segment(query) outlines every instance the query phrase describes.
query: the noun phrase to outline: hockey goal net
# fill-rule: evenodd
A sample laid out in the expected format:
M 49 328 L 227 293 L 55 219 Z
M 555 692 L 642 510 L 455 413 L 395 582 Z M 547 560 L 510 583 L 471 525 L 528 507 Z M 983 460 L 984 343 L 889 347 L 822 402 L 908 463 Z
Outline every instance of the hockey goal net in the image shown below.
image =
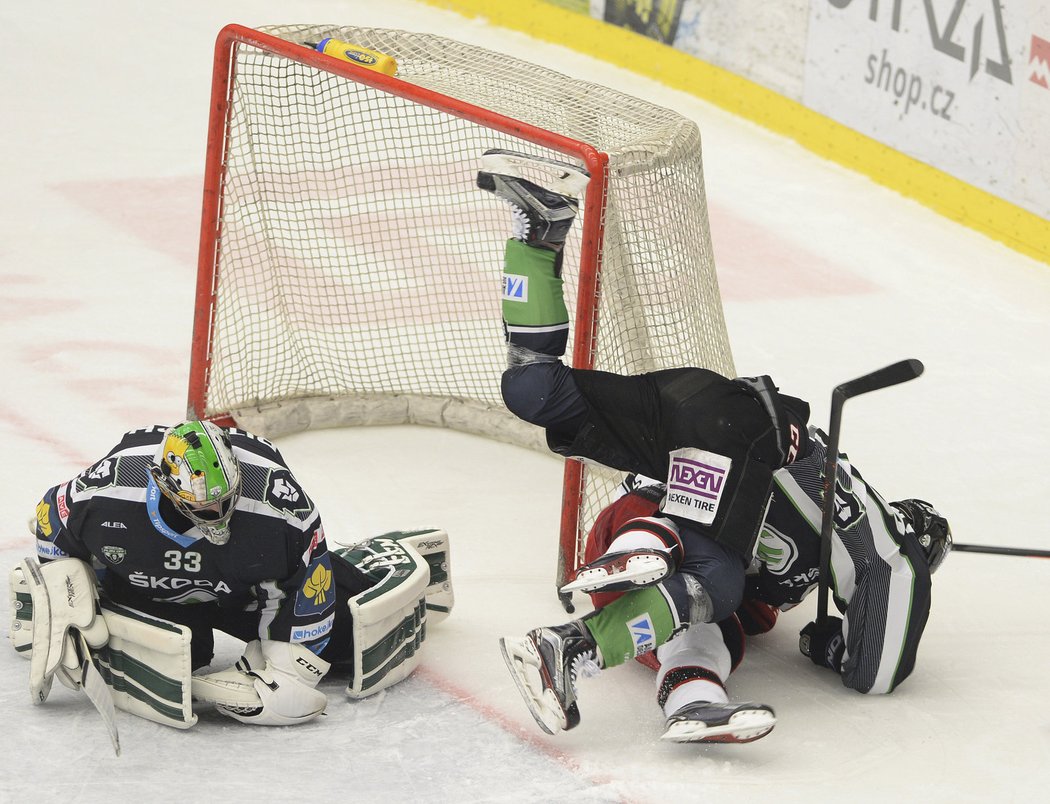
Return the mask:
M 542 432 L 507 413 L 498 390 L 505 360 L 500 307 L 502 254 L 510 220 L 505 206 L 474 186 L 484 150 L 501 148 L 581 163 L 593 176 L 565 252 L 566 297 L 575 324 L 569 347 L 572 364 L 628 374 L 687 364 L 734 373 L 711 249 L 698 127 L 676 112 L 491 51 L 432 35 L 354 27 L 276 26 L 255 30 L 231 24 L 220 33 L 216 46 L 189 397 L 189 412 L 271 436 L 317 427 L 409 423 L 447 426 L 545 450 Z M 587 529 L 620 480 L 619 474 L 566 461 L 558 576 L 577 566 Z M 393 77 L 321 54 L 307 46 L 329 37 L 385 53 L 398 63 Z

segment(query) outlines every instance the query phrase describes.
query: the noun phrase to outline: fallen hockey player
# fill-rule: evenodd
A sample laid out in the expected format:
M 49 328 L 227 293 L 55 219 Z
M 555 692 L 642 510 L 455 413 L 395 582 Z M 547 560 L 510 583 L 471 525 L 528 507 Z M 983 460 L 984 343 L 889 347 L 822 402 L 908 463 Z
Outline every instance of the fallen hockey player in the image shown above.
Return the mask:
M 566 457 L 583 458 L 641 476 L 669 479 L 657 489 L 646 514 L 617 526 L 608 551 L 586 564 L 564 591 L 623 592 L 583 618 L 501 641 L 504 657 L 535 720 L 548 733 L 574 728 L 580 721 L 576 688 L 577 678 L 654 652 L 659 663 L 658 700 L 667 719 L 664 738 L 677 741 L 749 742 L 770 732 L 776 720 L 769 705 L 729 703 L 724 683 L 734 665 L 722 625 L 731 623 L 751 595 L 752 615 L 795 604 L 817 584 L 819 573 L 820 492 L 824 450 L 823 434 L 808 426 L 809 404 L 780 392 L 769 377 L 731 379 L 701 368 L 679 368 L 632 376 L 568 368 L 562 361 L 570 322 L 560 284 L 562 249 L 589 177 L 576 165 L 494 149 L 484 155 L 477 185 L 510 205 L 514 229 L 505 249 L 503 315 L 509 362 L 501 383 L 505 402 L 518 417 L 545 428 L 550 449 Z M 910 673 L 929 609 L 930 574 L 951 544 L 946 521 L 919 500 L 887 505 L 843 460 L 839 480 L 844 499 L 836 520 L 836 536 L 846 547 L 834 560 L 836 597 L 847 616 L 804 628 L 800 646 L 813 662 L 840 671 L 845 685 L 864 692 L 889 692 Z

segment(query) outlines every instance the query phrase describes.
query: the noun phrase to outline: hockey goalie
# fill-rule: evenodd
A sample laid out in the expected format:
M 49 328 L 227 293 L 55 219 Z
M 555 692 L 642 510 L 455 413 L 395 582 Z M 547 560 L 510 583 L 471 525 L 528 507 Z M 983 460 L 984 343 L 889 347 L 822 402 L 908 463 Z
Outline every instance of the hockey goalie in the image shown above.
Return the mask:
M 108 454 L 71 480 L 47 490 L 31 523 L 38 553 L 10 571 L 11 643 L 29 661 L 32 702 L 45 703 L 54 678 L 72 689 L 85 691 L 104 715 L 116 707 L 162 724 L 188 729 L 197 721 L 192 702 L 213 705 L 221 714 L 250 725 L 290 725 L 308 722 L 326 710 L 327 697 L 317 683 L 331 672 L 348 678 L 347 696 L 363 698 L 406 678 L 418 664 L 427 624 L 442 620 L 453 607 L 447 534 L 439 529 L 392 533 L 330 551 L 318 511 L 273 443 L 247 432 L 192 419 L 171 427 L 155 426 L 128 432 Z M 245 642 L 242 656 L 233 666 L 209 673 L 216 629 Z

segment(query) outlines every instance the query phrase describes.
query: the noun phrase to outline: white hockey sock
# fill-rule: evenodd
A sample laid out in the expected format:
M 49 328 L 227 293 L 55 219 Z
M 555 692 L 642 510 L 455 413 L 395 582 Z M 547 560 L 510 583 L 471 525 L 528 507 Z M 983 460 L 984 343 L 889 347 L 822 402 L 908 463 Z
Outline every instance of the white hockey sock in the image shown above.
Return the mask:
M 654 534 L 639 530 L 630 530 L 614 538 L 604 553 L 624 552 L 641 548 L 656 549 L 669 553 L 670 551 L 664 542 Z
M 664 710 L 665 716 L 669 717 L 686 705 L 695 702 L 702 702 L 725 703 L 729 701 L 723 686 L 707 680 L 697 679 L 679 685 L 669 694 L 664 704 Z

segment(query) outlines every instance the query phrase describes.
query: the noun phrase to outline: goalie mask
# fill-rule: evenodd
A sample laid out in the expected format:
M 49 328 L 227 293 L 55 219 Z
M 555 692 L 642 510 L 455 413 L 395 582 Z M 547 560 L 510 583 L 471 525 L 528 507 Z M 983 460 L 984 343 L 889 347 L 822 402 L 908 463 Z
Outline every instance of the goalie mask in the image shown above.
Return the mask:
M 241 475 L 239 464 L 233 452 L 228 433 L 213 423 L 190 420 L 167 429 L 149 471 L 161 492 L 215 545 L 225 544 L 230 537 L 229 524 L 240 491 Z
M 943 562 L 952 548 L 953 541 L 949 523 L 928 503 L 917 498 L 891 503 L 901 515 L 905 524 L 910 526 L 927 559 L 931 573 L 935 572 Z

